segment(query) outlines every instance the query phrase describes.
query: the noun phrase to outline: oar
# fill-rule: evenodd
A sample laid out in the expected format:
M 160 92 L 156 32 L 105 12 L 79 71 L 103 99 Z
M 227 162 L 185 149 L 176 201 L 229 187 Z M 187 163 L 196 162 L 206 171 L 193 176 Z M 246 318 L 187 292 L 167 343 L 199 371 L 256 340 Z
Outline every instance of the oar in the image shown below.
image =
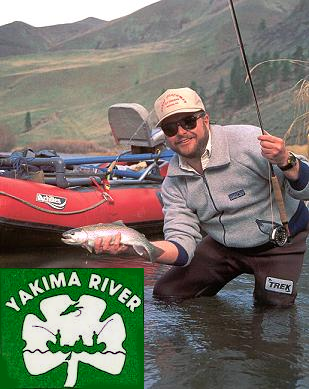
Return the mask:
M 66 166 L 67 167 L 75 165 L 88 164 L 96 164 L 111 163 L 117 159 L 117 162 L 136 162 L 148 160 L 152 160 L 163 159 L 167 160 L 171 159 L 174 154 L 173 150 L 165 150 L 158 154 L 149 153 L 139 154 L 126 154 L 118 156 L 94 156 L 78 157 L 74 157 L 62 158 Z

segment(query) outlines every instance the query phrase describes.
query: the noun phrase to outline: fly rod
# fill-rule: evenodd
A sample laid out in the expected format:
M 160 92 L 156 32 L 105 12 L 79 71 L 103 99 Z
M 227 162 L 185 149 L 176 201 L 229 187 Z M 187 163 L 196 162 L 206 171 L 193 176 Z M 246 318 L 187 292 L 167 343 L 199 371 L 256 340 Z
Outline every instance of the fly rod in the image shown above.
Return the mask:
M 272 164 L 268 162 L 270 167 L 271 177 L 271 181 L 274 193 L 274 197 L 277 204 L 282 224 L 283 225 L 278 227 L 274 227 L 270 235 L 270 240 L 274 242 L 278 246 L 283 246 L 289 240 L 290 236 L 288 225 L 288 219 L 281 189 L 280 184 L 276 175 Z M 251 89 L 255 104 L 257 115 L 258 121 L 263 135 L 267 134 L 264 129 L 263 123 L 255 90 L 249 66 L 239 26 L 233 2 L 233 0 L 229 0 L 229 4 L 233 21 L 234 27 L 237 37 L 242 58 L 246 71 Z

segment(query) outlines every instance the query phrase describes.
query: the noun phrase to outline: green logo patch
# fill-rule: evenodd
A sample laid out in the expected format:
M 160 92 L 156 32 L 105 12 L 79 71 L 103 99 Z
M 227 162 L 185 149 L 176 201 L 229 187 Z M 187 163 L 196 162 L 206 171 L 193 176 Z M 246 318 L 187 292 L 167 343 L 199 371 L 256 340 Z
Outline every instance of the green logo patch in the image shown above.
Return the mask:
M 84 388 L 132 388 L 136 389 L 144 387 L 144 355 L 143 298 L 144 278 L 143 269 L 102 269 L 0 269 L 0 320 L 1 388 L 61 388 L 65 387 Z

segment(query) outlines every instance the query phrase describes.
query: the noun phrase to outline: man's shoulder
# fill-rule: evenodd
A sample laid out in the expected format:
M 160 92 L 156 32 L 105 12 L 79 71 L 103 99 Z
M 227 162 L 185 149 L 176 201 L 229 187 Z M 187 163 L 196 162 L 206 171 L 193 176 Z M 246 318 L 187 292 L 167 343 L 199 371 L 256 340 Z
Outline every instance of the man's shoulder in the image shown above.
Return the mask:
M 261 129 L 258 127 L 253 125 L 241 124 L 233 124 L 229 125 L 213 125 L 212 127 L 213 131 L 225 133 L 228 136 L 239 136 L 243 135 L 252 136 L 257 136 L 261 135 Z
M 261 135 L 261 129 L 258 127 L 250 125 L 227 125 L 223 126 L 213 126 L 212 129 L 213 141 L 214 147 L 221 147 L 225 146 L 231 156 L 236 157 L 244 154 L 251 153 L 260 155 L 260 152 L 258 136 Z
M 216 125 L 212 127 L 212 134 L 219 139 L 224 137 L 229 145 L 238 145 L 238 147 L 251 147 L 251 146 L 255 147 L 258 143 L 258 136 L 261 135 L 261 128 L 251 125 L 245 125 L 239 124 L 241 125 L 228 125 L 220 126 Z
M 170 159 L 168 169 L 166 177 L 171 178 L 171 177 L 178 176 L 181 172 L 179 165 L 179 158 L 177 154 L 175 152 L 175 155 Z M 164 181 L 165 183 L 165 180 Z

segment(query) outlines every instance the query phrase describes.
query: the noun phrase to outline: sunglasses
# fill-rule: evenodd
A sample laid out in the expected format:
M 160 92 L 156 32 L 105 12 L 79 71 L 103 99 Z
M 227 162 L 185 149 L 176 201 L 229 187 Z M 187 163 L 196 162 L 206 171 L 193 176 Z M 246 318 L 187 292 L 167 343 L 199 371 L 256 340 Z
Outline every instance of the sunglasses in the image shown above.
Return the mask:
M 168 137 L 172 137 L 176 135 L 178 131 L 179 126 L 186 130 L 192 130 L 196 128 L 197 124 L 197 120 L 202 117 L 205 116 L 205 112 L 201 112 L 201 113 L 188 116 L 185 117 L 175 122 L 170 122 L 165 124 L 161 124 L 161 128 L 166 136 Z

